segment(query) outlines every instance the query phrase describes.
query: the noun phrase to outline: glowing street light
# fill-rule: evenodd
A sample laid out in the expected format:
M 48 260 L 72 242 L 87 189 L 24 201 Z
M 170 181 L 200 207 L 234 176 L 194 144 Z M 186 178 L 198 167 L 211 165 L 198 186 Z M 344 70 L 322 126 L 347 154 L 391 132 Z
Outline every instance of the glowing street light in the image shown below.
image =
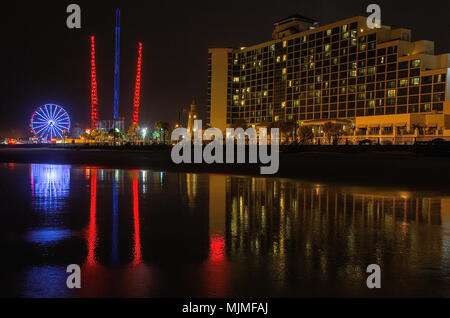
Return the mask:
M 142 128 L 141 132 L 142 138 L 143 139 L 145 139 L 146 133 L 147 135 L 147 130 L 149 129 L 145 128 Z

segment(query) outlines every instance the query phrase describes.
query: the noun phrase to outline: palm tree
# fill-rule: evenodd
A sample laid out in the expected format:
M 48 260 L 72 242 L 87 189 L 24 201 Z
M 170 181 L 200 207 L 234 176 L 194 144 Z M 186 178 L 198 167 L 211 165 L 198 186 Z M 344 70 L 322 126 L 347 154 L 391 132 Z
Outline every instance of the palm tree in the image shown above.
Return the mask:
M 343 132 L 342 129 L 341 125 L 330 122 L 326 122 L 323 126 L 323 130 L 329 142 L 330 145 L 332 140 L 334 145 L 336 143 L 337 143 L 339 139 Z
M 303 126 L 300 126 L 299 132 L 300 142 L 303 143 L 307 143 L 313 139 L 314 138 L 314 134 L 311 127 L 302 125 Z
M 248 123 L 243 119 L 238 119 L 234 121 L 235 122 L 231 124 L 231 128 L 238 129 L 236 128 L 241 128 L 245 130 L 248 128 Z
M 170 127 L 169 123 L 160 121 L 157 121 L 154 126 L 155 129 L 159 131 L 162 135 L 162 140 L 165 145 L 166 142 L 166 131 L 167 133 Z
M 135 142 L 136 137 L 138 133 L 139 127 L 137 124 L 132 124 L 129 129 L 127 133 L 128 136 L 130 141 Z

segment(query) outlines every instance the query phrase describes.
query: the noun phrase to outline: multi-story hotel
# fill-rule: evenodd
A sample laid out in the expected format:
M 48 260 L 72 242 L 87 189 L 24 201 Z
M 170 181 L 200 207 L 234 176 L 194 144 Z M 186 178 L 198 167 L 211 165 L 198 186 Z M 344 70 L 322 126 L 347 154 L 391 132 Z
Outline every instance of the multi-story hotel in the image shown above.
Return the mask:
M 373 29 L 367 27 L 367 18 L 358 16 L 320 27 L 316 21 L 297 15 L 275 22 L 271 41 L 249 47 L 235 48 L 209 48 L 208 122 L 212 126 L 222 129 L 244 121 L 249 125 L 262 126 L 279 121 L 294 121 L 301 125 L 313 125 L 318 128 L 326 122 L 338 123 L 351 129 L 351 136 L 435 136 L 450 136 L 450 54 L 434 55 L 434 42 L 425 40 L 411 41 L 411 31 L 403 28 L 395 29 L 385 26 Z

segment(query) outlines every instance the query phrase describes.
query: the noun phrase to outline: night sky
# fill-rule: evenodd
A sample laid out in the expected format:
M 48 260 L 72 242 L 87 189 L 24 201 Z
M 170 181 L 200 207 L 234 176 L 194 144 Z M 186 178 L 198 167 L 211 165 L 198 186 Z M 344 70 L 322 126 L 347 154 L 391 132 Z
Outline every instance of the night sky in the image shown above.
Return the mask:
M 138 41 L 143 41 L 143 64 L 140 126 L 151 126 L 157 120 L 176 122 L 180 106 L 187 107 L 195 95 L 201 116 L 205 110 L 207 83 L 207 48 L 212 47 L 235 47 L 246 46 L 270 40 L 273 22 L 296 13 L 316 19 L 322 25 L 357 15 L 367 16 L 365 10 L 368 4 L 375 2 L 381 6 L 383 25 L 411 28 L 413 40 L 433 40 L 437 54 L 450 53 L 450 39 L 449 1 L 422 1 L 416 5 L 411 1 L 333 1 L 329 0 L 297 1 L 224 1 L 220 0 L 198 1 L 81 1 L 10 1 L 2 3 L 1 20 L 2 39 L 1 54 L 2 60 L 0 137 L 29 136 L 28 130 L 29 119 L 35 108 L 46 103 L 55 103 L 65 107 L 72 119 L 72 125 L 79 123 L 83 128 L 90 124 L 90 58 L 89 35 L 96 35 L 97 71 L 100 119 L 111 119 L 113 106 L 114 23 L 115 8 L 121 8 L 121 56 L 120 115 L 127 118 L 127 127 L 131 119 Z M 74 2 L 81 6 L 81 29 L 67 29 L 66 24 L 66 6 Z

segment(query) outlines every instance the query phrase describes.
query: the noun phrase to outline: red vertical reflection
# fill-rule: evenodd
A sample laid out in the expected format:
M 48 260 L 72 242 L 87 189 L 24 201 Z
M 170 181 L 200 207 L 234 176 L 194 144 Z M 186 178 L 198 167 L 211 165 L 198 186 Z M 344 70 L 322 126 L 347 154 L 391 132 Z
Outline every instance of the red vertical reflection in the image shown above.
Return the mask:
M 209 261 L 212 262 L 217 263 L 221 263 L 225 261 L 225 242 L 223 237 L 221 236 L 214 236 L 216 237 L 211 237 L 210 242 L 210 248 Z
M 138 183 L 138 172 L 135 172 L 133 176 L 132 188 L 133 198 L 133 207 L 134 229 L 134 256 L 133 265 L 137 265 L 142 263 L 141 251 L 140 232 L 139 214 Z
M 95 253 L 95 249 L 97 242 L 97 235 L 96 214 L 97 192 L 97 171 L 98 170 L 94 169 L 91 174 L 91 185 L 90 208 L 90 218 L 88 230 L 87 235 L 88 248 L 87 263 L 90 265 L 96 265 Z
M 206 280 L 205 284 L 206 294 L 210 297 L 226 297 L 227 295 L 229 271 L 228 264 L 225 254 L 225 240 L 223 236 L 215 235 L 210 235 L 210 248 L 209 257 L 205 264 L 205 271 L 204 271 Z

